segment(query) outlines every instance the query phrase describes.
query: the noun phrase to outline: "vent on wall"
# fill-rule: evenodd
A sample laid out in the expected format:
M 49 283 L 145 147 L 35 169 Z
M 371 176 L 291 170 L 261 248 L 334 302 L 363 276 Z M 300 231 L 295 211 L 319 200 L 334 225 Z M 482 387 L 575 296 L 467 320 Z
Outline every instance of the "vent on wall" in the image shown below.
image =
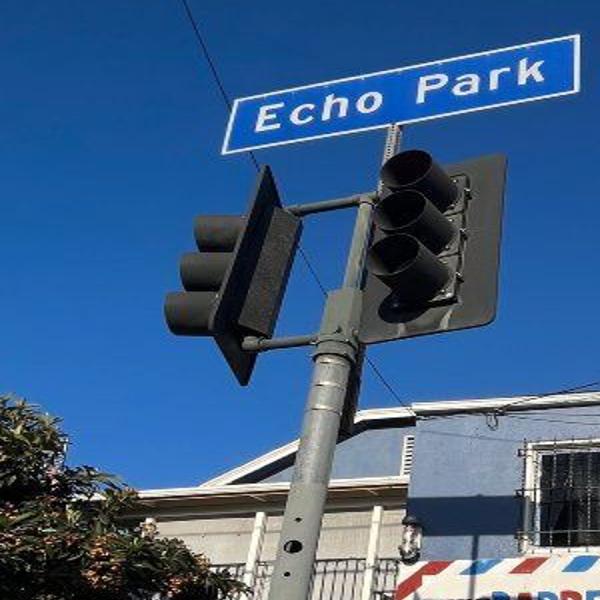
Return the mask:
M 415 440 L 415 436 L 411 435 L 406 435 L 403 440 L 402 457 L 401 463 L 400 476 L 404 476 L 408 477 L 411 473 L 413 461 L 414 448 Z

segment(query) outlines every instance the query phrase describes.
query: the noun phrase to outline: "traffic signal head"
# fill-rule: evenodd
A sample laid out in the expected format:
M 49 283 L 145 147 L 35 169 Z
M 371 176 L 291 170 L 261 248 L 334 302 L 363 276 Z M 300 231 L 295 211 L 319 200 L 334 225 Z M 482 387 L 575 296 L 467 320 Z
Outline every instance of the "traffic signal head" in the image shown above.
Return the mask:
M 444 212 L 455 203 L 459 191 L 455 183 L 449 178 L 447 174 L 433 159 L 427 152 L 420 150 L 410 150 L 398 154 L 390 158 L 383 166 L 380 173 L 381 181 L 388 190 L 414 190 L 420 192 L 434 203 L 440 211 Z
M 364 343 L 372 343 L 486 324 L 494 318 L 505 165 L 505 158 L 496 156 L 480 158 L 444 169 L 435 162 L 429 154 L 420 150 L 412 150 L 396 154 L 383 165 L 380 178 L 386 189 L 377 202 L 373 215 L 373 239 L 366 258 L 367 275 L 359 339 Z
M 198 252 L 184 255 L 180 264 L 180 275 L 185 292 L 168 293 L 165 304 L 165 317 L 170 330 L 177 335 L 202 336 L 213 336 L 241 385 L 247 385 L 256 360 L 256 353 L 242 349 L 242 342 L 245 336 L 271 337 L 275 326 L 301 230 L 301 220 L 282 209 L 273 177 L 269 168 L 261 170 L 246 216 L 200 216 L 196 218 L 195 235 Z
M 173 293 L 168 295 L 165 307 L 168 325 L 172 332 L 178 335 L 203 336 L 212 334 L 214 313 L 221 288 L 226 280 L 238 239 L 244 228 L 245 217 L 239 216 L 201 216 L 196 219 L 195 232 L 196 244 L 200 252 L 188 253 L 183 256 L 180 262 L 180 277 L 183 287 L 189 293 Z

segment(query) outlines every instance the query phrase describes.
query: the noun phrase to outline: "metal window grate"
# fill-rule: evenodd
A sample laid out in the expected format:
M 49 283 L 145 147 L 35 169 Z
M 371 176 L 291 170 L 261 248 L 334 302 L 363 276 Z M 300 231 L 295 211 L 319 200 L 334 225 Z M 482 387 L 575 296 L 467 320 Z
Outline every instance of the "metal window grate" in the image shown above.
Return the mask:
M 600 440 L 574 440 L 566 441 L 527 443 L 523 452 L 525 463 L 522 489 L 518 492 L 523 498 L 523 528 L 521 535 L 523 541 L 538 547 L 581 547 L 600 546 Z

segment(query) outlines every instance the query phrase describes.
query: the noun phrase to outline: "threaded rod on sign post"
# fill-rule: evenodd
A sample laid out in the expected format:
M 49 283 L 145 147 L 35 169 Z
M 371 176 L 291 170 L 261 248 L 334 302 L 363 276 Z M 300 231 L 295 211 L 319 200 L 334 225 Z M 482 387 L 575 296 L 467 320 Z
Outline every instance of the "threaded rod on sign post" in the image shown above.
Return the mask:
M 365 256 L 371 235 L 372 196 L 366 195 L 360 200 L 342 289 L 329 293 L 315 350 L 313 375 L 305 410 L 301 436 L 296 458 L 291 486 L 286 505 L 281 534 L 269 594 L 269 600 L 308 600 L 334 454 L 348 393 L 357 393 L 364 350 L 358 340 L 357 333 L 360 322 L 360 305 L 363 285 Z M 384 156 L 395 151 L 398 144 L 400 128 L 395 125 L 388 129 Z

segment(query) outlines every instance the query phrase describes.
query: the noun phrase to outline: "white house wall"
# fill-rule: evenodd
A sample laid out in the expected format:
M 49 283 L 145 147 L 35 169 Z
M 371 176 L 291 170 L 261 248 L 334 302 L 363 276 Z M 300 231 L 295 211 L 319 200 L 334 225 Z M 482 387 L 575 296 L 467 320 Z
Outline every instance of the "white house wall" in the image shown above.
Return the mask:
M 255 514 L 245 516 L 201 517 L 157 519 L 160 536 L 181 538 L 194 552 L 201 552 L 209 556 L 213 564 L 240 564 L 246 562 L 252 533 L 255 522 Z M 369 505 L 362 509 L 332 512 L 325 514 L 317 559 L 337 559 L 366 557 L 373 508 Z M 403 509 L 384 510 L 380 536 L 379 555 L 388 557 L 397 556 L 397 549 L 401 528 L 401 521 L 405 513 Z M 278 515 L 268 515 L 260 560 L 268 562 L 274 560 L 280 532 L 282 517 Z
M 213 564 L 245 563 L 248 551 L 254 523 L 254 514 L 246 517 L 237 517 L 211 518 L 201 517 L 177 520 L 158 520 L 158 528 L 161 536 L 181 538 L 194 552 L 201 552 L 207 555 Z

